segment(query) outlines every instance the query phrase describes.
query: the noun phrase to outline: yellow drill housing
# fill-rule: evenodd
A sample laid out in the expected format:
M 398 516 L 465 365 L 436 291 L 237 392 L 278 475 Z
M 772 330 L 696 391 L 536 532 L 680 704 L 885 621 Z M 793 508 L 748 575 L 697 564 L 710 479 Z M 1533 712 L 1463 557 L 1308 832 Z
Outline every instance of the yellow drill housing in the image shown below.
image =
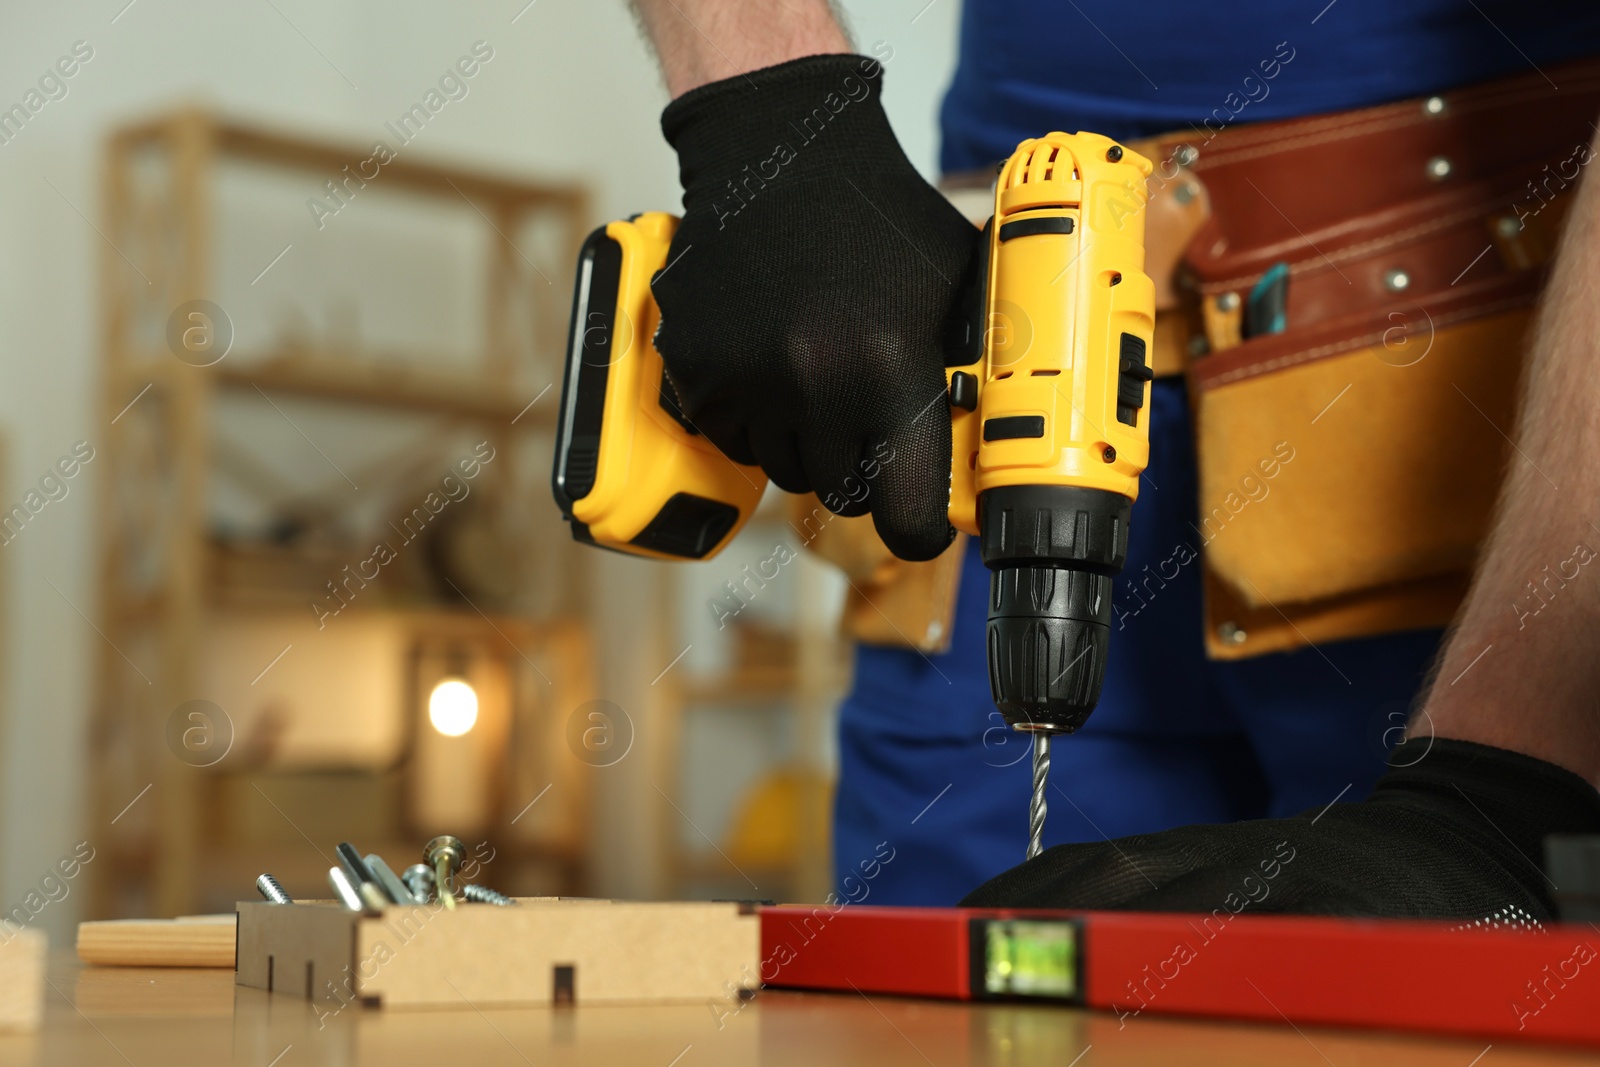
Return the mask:
M 988 641 L 992 691 L 999 708 L 1018 729 L 1067 733 L 1083 722 L 1097 701 L 1109 642 L 1111 579 L 1126 558 L 1128 516 L 1148 454 L 1149 355 L 1154 323 L 1154 287 L 1143 271 L 1147 160 L 1101 135 L 1053 133 L 1021 143 L 998 175 L 994 212 L 953 321 L 945 357 L 953 428 L 949 514 L 951 525 L 981 538 L 984 560 L 992 572 Z M 734 537 L 758 504 L 768 480 L 760 470 L 727 460 L 683 415 L 652 340 L 659 318 L 648 282 L 665 264 L 677 219 L 653 212 L 593 232 L 580 255 L 552 487 L 576 538 L 616 550 L 667 559 L 708 559 Z
M 993 216 L 986 230 L 984 311 L 977 337 L 982 353 L 973 365 L 948 367 L 953 393 L 965 399 L 971 388 L 956 375 L 977 377 L 976 404 L 969 410 L 953 406 L 952 526 L 978 536 L 977 494 L 1000 486 L 1063 485 L 1102 489 L 1136 500 L 1139 478 L 1148 460 L 1148 353 L 1154 326 L 1154 285 L 1143 271 L 1145 180 L 1151 171 L 1150 162 L 1101 135 L 1053 133 L 1021 143 L 999 173 Z

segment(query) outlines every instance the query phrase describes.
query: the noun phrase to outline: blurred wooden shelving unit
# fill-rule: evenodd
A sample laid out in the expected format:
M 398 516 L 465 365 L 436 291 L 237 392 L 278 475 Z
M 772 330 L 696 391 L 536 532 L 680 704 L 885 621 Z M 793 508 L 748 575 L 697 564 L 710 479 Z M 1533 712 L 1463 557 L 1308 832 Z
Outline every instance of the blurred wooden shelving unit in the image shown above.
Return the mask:
M 669 759 L 678 769 L 677 783 L 695 771 L 684 762 L 687 717 L 703 711 L 732 708 L 763 717 L 769 735 L 784 734 L 790 739 L 788 756 L 754 781 L 736 805 L 720 843 L 711 841 L 697 825 L 688 824 L 700 847 L 684 846 L 682 828 L 688 817 L 679 787 L 658 812 L 666 843 L 666 880 L 675 896 L 717 885 L 732 896 L 820 903 L 833 887 L 831 837 L 834 768 L 828 752 L 837 704 L 849 684 L 850 653 L 827 598 L 821 594 L 822 574 L 831 566 L 802 554 L 803 539 L 789 521 L 781 498 L 769 495 L 740 536 L 760 543 L 785 542 L 795 554 L 790 608 L 780 619 L 758 622 L 745 617 L 729 622 L 730 654 L 726 670 L 708 674 L 668 672 L 661 681 L 669 734 Z M 683 587 L 682 575 L 674 568 L 667 577 L 670 601 Z M 667 644 L 680 648 L 681 634 Z
M 181 110 L 114 130 L 106 144 L 103 179 L 101 408 L 106 437 L 100 467 L 99 618 L 103 637 L 91 738 L 93 824 L 109 841 L 94 865 L 93 914 L 183 915 L 195 906 L 203 848 L 220 831 L 207 823 L 218 800 L 216 777 L 174 758 L 164 742 L 169 714 L 198 693 L 202 640 L 222 611 L 252 611 L 266 595 L 242 575 L 272 573 L 289 582 L 299 549 L 248 551 L 215 541 L 208 524 L 208 484 L 219 458 L 212 424 L 220 394 L 256 391 L 366 409 L 436 415 L 478 428 L 500 456 L 480 484 L 505 496 L 518 484 L 523 435 L 550 435 L 552 402 L 530 410 L 529 359 L 543 360 L 541 382 L 557 373 L 568 313 L 565 281 L 588 219 L 586 195 L 578 186 L 523 181 L 403 156 L 383 166 L 381 188 L 472 207 L 472 225 L 482 224 L 488 255 L 481 311 L 485 348 L 471 365 L 417 366 L 428 353 L 407 353 L 412 363 L 292 346 L 268 353 L 225 352 L 214 362 L 177 356 L 168 322 L 186 303 L 215 300 L 217 181 L 221 164 L 309 174 L 318 182 L 369 153 L 230 121 L 199 110 Z M 561 620 L 533 620 L 457 607 L 415 605 L 406 617 L 419 633 L 495 631 L 509 643 L 545 643 L 576 672 L 561 700 L 582 698 L 588 661 L 586 629 Z M 510 236 L 535 223 L 559 234 L 544 251 L 519 248 Z M 570 832 L 556 850 L 572 863 L 578 843 Z
M 243 390 L 258 388 L 277 394 L 324 399 L 342 403 L 387 409 L 439 413 L 509 425 L 527 403 L 509 392 L 509 383 L 497 384 L 463 380 L 457 375 L 381 366 L 364 366 L 334 357 L 306 354 L 291 358 L 242 359 L 239 365 L 218 364 L 214 373 L 218 387 Z M 547 411 L 528 415 L 535 425 L 548 420 Z

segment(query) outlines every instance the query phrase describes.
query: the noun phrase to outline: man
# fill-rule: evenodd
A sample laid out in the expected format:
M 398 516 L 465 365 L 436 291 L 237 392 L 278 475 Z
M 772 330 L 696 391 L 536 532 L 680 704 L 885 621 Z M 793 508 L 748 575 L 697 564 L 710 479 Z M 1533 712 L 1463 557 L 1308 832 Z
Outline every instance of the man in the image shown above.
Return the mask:
M 1544 833 L 1600 830 L 1600 717 L 1584 705 L 1597 671 L 1584 649 L 1600 622 L 1600 588 L 1576 583 L 1536 642 L 1504 632 L 1525 575 L 1570 552 L 1589 527 L 1582 503 L 1599 484 L 1600 392 L 1580 371 L 1594 344 L 1590 293 L 1600 281 L 1600 193 L 1590 175 L 1578 196 L 1550 288 L 1535 347 L 1518 450 L 1540 460 L 1510 467 L 1502 515 L 1441 663 L 1452 684 L 1433 687 L 1406 743 L 1383 760 L 1400 731 L 1372 730 L 1375 711 L 1407 705 L 1439 647 L 1438 629 L 1391 632 L 1228 664 L 1207 659 L 1200 637 L 1200 576 L 1183 571 L 1116 636 L 1099 710 L 1082 732 L 1056 745 L 1050 840 L 1104 843 L 1059 847 L 978 890 L 974 903 L 1208 909 L 1259 861 L 1292 854 L 1267 908 L 1477 917 L 1511 906 L 1543 918 L 1553 909 L 1537 860 Z M 904 159 L 878 104 L 882 65 L 853 51 L 824 0 L 768 5 L 724 0 L 634 0 L 673 94 L 662 127 L 679 154 L 685 211 L 670 270 L 653 286 L 664 316 L 657 341 L 689 416 L 730 458 L 759 464 L 783 490 L 815 493 L 842 514 L 868 513 L 884 545 L 907 561 L 935 558 L 953 538 L 944 516 L 950 448 L 939 331 L 977 236 Z M 945 169 L 963 171 L 1002 159 L 1023 136 L 1082 128 L 1125 140 L 1205 121 L 1260 59 L 1293 64 L 1240 122 L 1349 109 L 1443 90 L 1600 49 L 1600 13 L 1573 2 L 1546 9 L 1508 45 L 1495 21 L 1516 14 L 1510 5 L 1343 3 L 1305 12 L 1258 0 L 1217 12 L 1170 2 L 1140 4 L 1134 24 L 1038 3 L 969 0 L 964 13 L 961 62 L 943 111 Z M 898 850 L 875 883 L 877 901 L 947 904 L 1020 858 L 1029 779 L 1021 748 L 990 720 L 981 633 L 987 576 L 972 546 L 965 561 L 949 653 L 862 647 L 853 691 L 841 710 L 841 770 L 834 850 L 841 878 L 885 839 Z M 1133 514 L 1128 574 L 1156 561 L 1199 511 L 1188 405 L 1181 377 L 1152 386 L 1152 463 Z M 845 491 L 872 455 L 868 495 Z

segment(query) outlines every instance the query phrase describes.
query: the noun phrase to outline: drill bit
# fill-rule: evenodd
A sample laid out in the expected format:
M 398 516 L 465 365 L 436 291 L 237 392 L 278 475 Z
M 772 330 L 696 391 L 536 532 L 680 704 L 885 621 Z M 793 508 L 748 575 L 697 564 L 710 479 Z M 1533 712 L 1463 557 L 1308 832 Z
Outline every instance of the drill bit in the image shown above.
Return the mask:
M 256 881 L 256 886 L 261 895 L 268 901 L 277 904 L 294 904 L 293 898 L 289 896 L 276 879 L 270 873 L 262 873 Z
M 1033 782 L 1029 813 L 1029 840 L 1025 859 L 1031 859 L 1041 854 L 1044 822 L 1047 812 L 1047 797 L 1046 792 L 1050 763 L 1050 733 L 1046 731 L 1035 731 L 1033 737 Z
M 502 906 L 512 906 L 516 903 L 512 898 L 488 887 L 475 884 L 466 884 L 462 890 L 462 895 L 467 901 Z
M 441 835 L 429 841 L 424 850 L 424 860 L 434 868 L 436 895 L 447 909 L 453 910 L 457 904 L 453 889 L 452 878 L 464 858 L 465 846 L 459 838 L 449 835 Z

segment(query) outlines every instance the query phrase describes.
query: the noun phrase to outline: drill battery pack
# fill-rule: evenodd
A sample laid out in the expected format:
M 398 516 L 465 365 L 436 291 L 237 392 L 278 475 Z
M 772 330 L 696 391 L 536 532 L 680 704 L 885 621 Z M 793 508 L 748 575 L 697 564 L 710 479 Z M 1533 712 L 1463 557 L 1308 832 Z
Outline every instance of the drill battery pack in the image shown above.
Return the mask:
M 760 501 L 768 479 L 759 468 L 735 464 L 704 438 L 684 415 L 652 341 L 660 315 L 649 288 L 650 278 L 663 268 L 677 219 L 665 213 L 646 213 L 599 228 L 586 239 L 580 253 L 558 423 L 552 489 L 576 539 L 614 550 L 665 559 L 707 559 L 732 539 Z

